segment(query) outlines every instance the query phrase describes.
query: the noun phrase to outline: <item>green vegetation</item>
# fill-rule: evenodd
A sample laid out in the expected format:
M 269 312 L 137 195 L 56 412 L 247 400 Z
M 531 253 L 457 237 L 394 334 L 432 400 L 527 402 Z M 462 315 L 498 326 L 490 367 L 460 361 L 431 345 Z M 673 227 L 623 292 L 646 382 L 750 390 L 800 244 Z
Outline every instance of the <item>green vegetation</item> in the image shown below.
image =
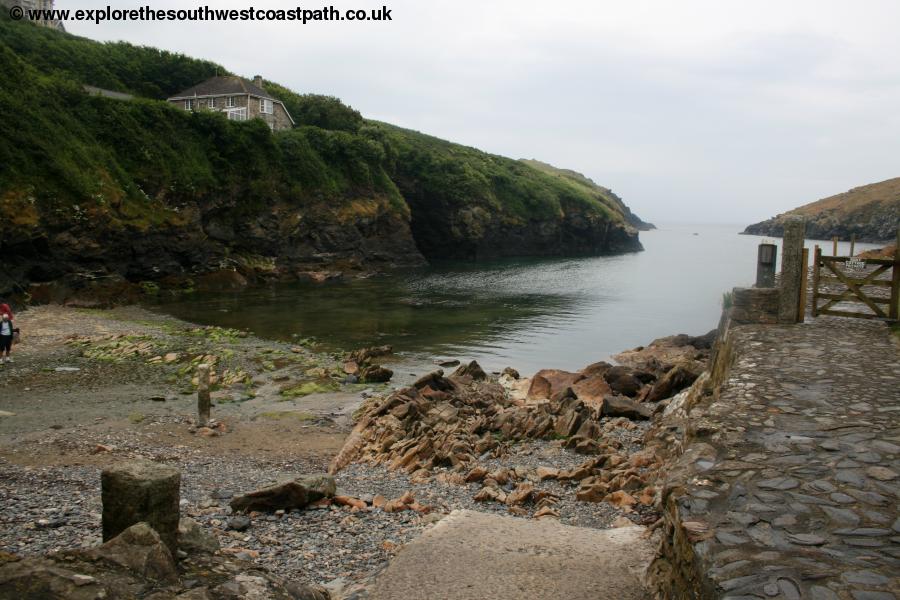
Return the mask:
M 103 44 L 5 18 L 0 18 L 0 144 L 0 192 L 5 210 L 0 210 L 0 221 L 8 236 L 21 237 L 23 230 L 91 224 L 116 228 L 127 226 L 143 229 L 184 223 L 184 212 L 213 203 L 229 207 L 230 219 L 239 222 L 262 212 L 278 200 L 311 210 L 332 212 L 350 197 L 376 199 L 404 214 L 407 207 L 383 166 L 387 152 L 376 139 L 349 131 L 306 126 L 273 135 L 262 121 L 231 122 L 219 115 L 187 112 L 157 100 L 215 73 L 215 65 L 166 52 L 124 44 Z M 333 100 L 307 99 L 306 104 L 321 110 L 302 110 L 304 98 L 292 95 L 294 109 L 322 124 L 351 129 L 348 108 L 343 116 Z M 81 88 L 84 83 L 149 97 L 123 101 L 88 95 Z
M 733 291 L 722 292 L 722 306 L 724 310 L 729 310 L 733 305 Z
M 525 221 L 531 219 L 558 219 L 567 211 L 588 211 L 609 220 L 623 222 L 624 216 L 608 200 L 598 197 L 594 192 L 565 179 L 544 173 L 525 162 L 487 153 L 414 131 L 378 122 L 371 122 L 371 135 L 387 143 L 389 150 L 388 159 L 392 174 L 409 202 L 424 201 L 433 206 L 456 207 L 478 206 L 490 211 L 498 211 L 512 221 Z
M 762 222 L 747 226 L 745 234 L 780 236 L 783 232 L 784 220 L 789 216 L 801 216 L 806 222 L 806 239 L 830 239 L 835 236 L 845 241 L 856 235 L 857 241 L 878 242 L 895 240 L 897 225 L 900 220 L 900 177 L 890 179 L 858 187 L 799 207 Z
M 340 387 L 338 383 L 330 380 L 320 380 L 318 381 L 306 381 L 285 389 L 281 391 L 281 395 L 286 399 L 301 397 L 317 393 L 326 393 L 338 391 Z
M 184 273 L 193 268 L 213 270 L 221 258 L 249 273 L 273 273 L 285 239 L 311 254 L 323 251 L 305 239 L 332 225 L 375 223 L 376 218 L 387 214 L 395 226 L 412 219 L 414 235 L 427 238 L 420 249 L 427 254 L 428 240 L 444 240 L 445 247 L 476 239 L 472 247 L 505 243 L 498 233 L 530 241 L 529 225 L 547 222 L 557 224 L 574 214 L 579 218 L 577 230 L 594 236 L 579 248 L 599 248 L 601 239 L 623 231 L 627 210 L 609 190 L 540 167 L 363 118 L 359 112 L 330 96 L 296 93 L 276 83 L 264 82 L 264 87 L 283 101 L 299 126 L 273 134 L 261 120 L 234 122 L 212 112 L 187 112 L 162 100 L 225 69 L 213 63 L 157 49 L 122 43 L 101 43 L 11 19 L 0 14 L 0 244 L 0 250 L 14 248 L 39 264 L 37 278 L 46 281 L 62 276 L 84 257 L 81 246 L 60 244 L 51 248 L 56 262 L 37 256 L 62 232 L 115 253 L 114 240 L 127 249 L 135 235 L 157 234 L 159 247 L 178 234 L 185 246 L 205 248 L 189 258 L 169 256 L 170 271 L 118 272 L 147 294 L 160 292 L 152 278 Z M 225 235 L 210 243 L 206 225 L 210 222 L 220 231 L 237 231 L 267 219 L 262 247 L 245 247 Z M 398 253 L 416 254 L 406 231 L 385 232 L 372 226 L 364 235 L 394 236 Z M 85 84 L 131 94 L 135 99 L 126 101 L 87 94 Z M 533 248 L 565 252 L 557 240 L 573 238 L 550 233 Z M 31 276 L 24 271 L 0 282 L 0 286 L 17 285 Z M 634 249 L 635 243 L 618 238 L 619 248 Z M 193 289 L 193 281 L 176 281 L 172 285 Z M 348 253 L 362 252 L 347 243 Z M 110 257 L 92 257 L 95 263 Z

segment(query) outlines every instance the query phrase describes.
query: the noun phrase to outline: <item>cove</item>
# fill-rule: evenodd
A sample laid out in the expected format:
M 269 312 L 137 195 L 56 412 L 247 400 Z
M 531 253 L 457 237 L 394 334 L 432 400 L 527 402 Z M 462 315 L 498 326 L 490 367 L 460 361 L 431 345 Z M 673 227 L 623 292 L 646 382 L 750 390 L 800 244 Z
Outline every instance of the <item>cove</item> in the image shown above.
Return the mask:
M 507 259 L 488 262 L 438 262 L 428 267 L 339 282 L 280 284 L 235 292 L 197 293 L 150 307 L 192 322 L 247 329 L 260 336 L 274 339 L 315 338 L 322 350 L 340 351 L 370 345 L 391 344 L 397 355 L 389 362 L 401 377 L 434 369 L 433 358 L 476 359 L 488 370 L 498 371 L 510 365 L 526 375 L 542 368 L 577 369 L 616 353 L 674 333 L 702 334 L 717 326 L 723 293 L 735 286 L 751 286 L 755 276 L 756 247 L 765 238 L 738 234 L 741 225 L 660 225 L 659 229 L 639 234 L 646 251 L 613 256 L 541 259 Z M 831 242 L 817 242 L 830 254 Z M 857 243 L 858 251 L 877 246 Z M 847 252 L 849 244 L 841 244 L 839 253 Z

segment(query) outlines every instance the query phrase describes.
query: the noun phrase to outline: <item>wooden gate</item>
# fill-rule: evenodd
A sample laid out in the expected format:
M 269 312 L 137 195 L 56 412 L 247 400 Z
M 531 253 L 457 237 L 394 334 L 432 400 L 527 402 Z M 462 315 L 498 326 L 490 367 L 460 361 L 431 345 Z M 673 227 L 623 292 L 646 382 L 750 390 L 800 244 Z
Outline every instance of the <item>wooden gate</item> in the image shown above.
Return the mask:
M 814 253 L 813 270 L 813 290 L 812 312 L 813 316 L 828 315 L 861 318 L 897 320 L 900 300 L 900 259 L 864 259 L 852 257 L 822 256 L 820 247 L 816 246 Z M 821 300 L 827 301 L 820 305 Z

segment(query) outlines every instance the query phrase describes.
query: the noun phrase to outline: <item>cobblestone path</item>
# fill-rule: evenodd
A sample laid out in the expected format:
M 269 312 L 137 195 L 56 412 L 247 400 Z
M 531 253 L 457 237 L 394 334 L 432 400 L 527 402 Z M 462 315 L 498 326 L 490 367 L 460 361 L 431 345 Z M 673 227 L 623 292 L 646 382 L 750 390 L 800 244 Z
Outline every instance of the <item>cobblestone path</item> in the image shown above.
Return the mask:
M 821 317 L 796 326 L 742 326 L 734 329 L 734 363 L 718 399 L 699 420 L 693 477 L 679 506 L 680 518 L 692 543 L 700 578 L 718 599 L 900 600 L 900 347 L 884 324 L 856 319 Z

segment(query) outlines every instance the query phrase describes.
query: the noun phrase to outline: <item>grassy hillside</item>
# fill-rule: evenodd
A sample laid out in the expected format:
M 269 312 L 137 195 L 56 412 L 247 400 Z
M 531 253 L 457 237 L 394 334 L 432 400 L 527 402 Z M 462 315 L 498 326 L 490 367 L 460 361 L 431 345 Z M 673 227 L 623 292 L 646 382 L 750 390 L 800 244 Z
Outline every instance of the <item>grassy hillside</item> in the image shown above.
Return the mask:
M 261 121 L 233 122 L 212 113 L 188 113 L 161 100 L 226 68 L 166 51 L 123 43 L 101 43 L 10 19 L 0 14 L 0 250 L 7 259 L 0 271 L 0 293 L 31 282 L 73 277 L 81 281 L 111 278 L 133 282 L 237 268 L 250 278 L 262 270 L 268 276 L 289 277 L 299 269 L 311 266 L 414 263 L 428 257 L 615 252 L 640 248 L 620 204 L 522 163 L 385 124 L 365 121 L 359 112 L 328 96 L 299 94 L 268 80 L 263 86 L 284 101 L 299 127 L 274 134 Z M 84 84 L 135 95 L 129 102 L 84 93 Z
M 572 170 L 558 168 L 546 163 L 533 159 L 521 159 L 521 162 L 562 181 L 583 193 L 586 193 L 599 202 L 605 205 L 614 211 L 622 214 L 628 223 L 640 230 L 656 229 L 653 224 L 645 222 L 632 212 L 617 195 L 607 188 L 600 186 L 582 174 Z
M 474 258 L 515 255 L 587 254 L 641 249 L 636 236 L 619 207 L 589 190 L 543 172 L 521 161 L 491 154 L 414 131 L 379 122 L 371 122 L 372 126 L 383 132 L 381 137 L 389 151 L 389 170 L 411 209 L 413 231 L 420 249 L 427 258 Z
M 900 223 L 900 177 L 858 187 L 845 192 L 810 203 L 762 222 L 747 227 L 744 232 L 748 234 L 780 236 L 783 231 L 783 219 L 789 215 L 798 215 L 807 219 L 807 238 L 827 239 L 836 236 L 846 239 L 855 234 L 860 241 L 878 242 L 895 240 L 897 228 Z

